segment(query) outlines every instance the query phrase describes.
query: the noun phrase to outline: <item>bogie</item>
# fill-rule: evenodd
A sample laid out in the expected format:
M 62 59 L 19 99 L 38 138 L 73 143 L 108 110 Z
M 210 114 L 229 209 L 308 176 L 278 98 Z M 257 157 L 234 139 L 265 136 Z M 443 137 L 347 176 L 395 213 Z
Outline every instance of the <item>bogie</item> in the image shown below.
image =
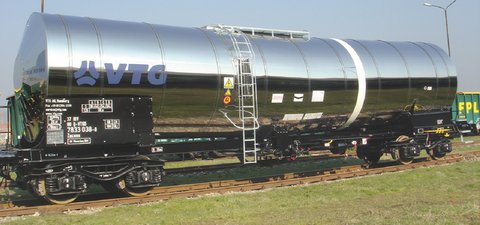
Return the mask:
M 154 187 L 160 185 L 164 175 L 162 161 L 152 160 L 145 156 L 134 156 L 130 157 L 95 160 L 91 162 L 82 161 L 78 162 L 60 163 L 53 163 L 46 165 L 40 164 L 24 165 L 23 171 L 30 171 L 26 176 L 20 174 L 19 184 L 24 183 L 26 188 L 33 196 L 44 199 L 53 204 L 66 204 L 75 201 L 79 195 L 86 192 L 89 184 L 94 183 L 99 184 L 109 191 L 115 193 L 131 196 L 141 196 L 147 194 Z

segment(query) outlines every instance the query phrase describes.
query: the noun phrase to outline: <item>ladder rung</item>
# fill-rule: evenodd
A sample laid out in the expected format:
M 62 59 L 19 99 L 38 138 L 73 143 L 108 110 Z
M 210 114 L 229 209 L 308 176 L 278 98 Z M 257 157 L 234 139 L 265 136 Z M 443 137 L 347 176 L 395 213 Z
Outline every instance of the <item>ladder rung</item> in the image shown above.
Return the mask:
M 249 131 L 256 130 L 256 128 L 244 128 L 244 130 Z
M 243 141 L 247 142 L 256 141 L 256 139 L 246 139 Z

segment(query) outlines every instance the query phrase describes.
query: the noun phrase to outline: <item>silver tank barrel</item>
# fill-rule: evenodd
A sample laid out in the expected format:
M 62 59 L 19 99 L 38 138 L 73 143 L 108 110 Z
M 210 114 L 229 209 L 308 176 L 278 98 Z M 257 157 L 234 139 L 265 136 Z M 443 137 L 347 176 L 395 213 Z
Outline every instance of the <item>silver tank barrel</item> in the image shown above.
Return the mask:
M 190 28 L 69 16 L 34 13 L 29 19 L 15 64 L 14 85 L 17 89 L 24 83 L 31 85 L 41 83 L 45 96 L 64 95 L 87 95 L 100 96 L 117 94 L 128 95 L 145 95 L 153 97 L 154 104 L 155 132 L 187 132 L 226 131 L 227 120 L 219 110 L 229 110 L 233 116 L 236 109 L 223 106 L 224 78 L 235 77 L 236 69 L 233 63 L 235 53 L 229 35 L 205 28 Z M 427 109 L 451 105 L 457 87 L 456 70 L 446 53 L 436 45 L 420 42 L 395 42 L 328 39 L 248 35 L 255 52 L 254 70 L 258 85 L 259 116 L 261 124 L 269 124 L 273 120 L 287 121 L 328 120 L 335 119 L 331 127 L 345 127 L 359 118 L 382 112 L 402 111 L 414 102 L 418 107 Z M 233 90 L 233 100 L 237 96 Z

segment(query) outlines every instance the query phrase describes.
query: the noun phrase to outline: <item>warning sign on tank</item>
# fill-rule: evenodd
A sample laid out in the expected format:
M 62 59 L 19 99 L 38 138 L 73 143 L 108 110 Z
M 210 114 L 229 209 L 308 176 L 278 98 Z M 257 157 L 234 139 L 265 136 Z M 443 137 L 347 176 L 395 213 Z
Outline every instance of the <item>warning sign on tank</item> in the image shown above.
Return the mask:
M 224 89 L 234 89 L 234 77 L 224 77 Z
M 224 96 L 231 96 L 231 93 L 229 89 L 227 89 L 227 90 L 224 94 Z
M 231 96 L 224 96 L 223 102 L 226 106 L 227 105 L 231 103 Z

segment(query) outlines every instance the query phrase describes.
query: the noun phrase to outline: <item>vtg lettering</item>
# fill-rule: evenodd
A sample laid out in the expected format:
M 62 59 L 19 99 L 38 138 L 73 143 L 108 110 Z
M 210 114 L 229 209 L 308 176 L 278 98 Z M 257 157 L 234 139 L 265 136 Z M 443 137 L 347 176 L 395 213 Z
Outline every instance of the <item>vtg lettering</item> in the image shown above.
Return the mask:
M 109 85 L 115 85 L 119 84 L 123 77 L 126 71 L 130 72 L 132 74 L 131 79 L 131 84 L 136 85 L 140 84 L 142 74 L 147 74 L 147 79 L 150 84 L 155 86 L 162 85 L 166 83 L 167 74 L 165 70 L 165 65 L 156 65 L 150 66 L 146 64 L 120 64 L 115 69 L 112 63 L 105 63 L 106 80 Z M 83 85 L 95 86 L 96 82 L 100 75 L 95 66 L 95 61 L 82 61 L 79 70 L 74 73 L 74 77 L 76 80 L 78 86 Z M 87 71 L 89 72 L 87 75 Z

